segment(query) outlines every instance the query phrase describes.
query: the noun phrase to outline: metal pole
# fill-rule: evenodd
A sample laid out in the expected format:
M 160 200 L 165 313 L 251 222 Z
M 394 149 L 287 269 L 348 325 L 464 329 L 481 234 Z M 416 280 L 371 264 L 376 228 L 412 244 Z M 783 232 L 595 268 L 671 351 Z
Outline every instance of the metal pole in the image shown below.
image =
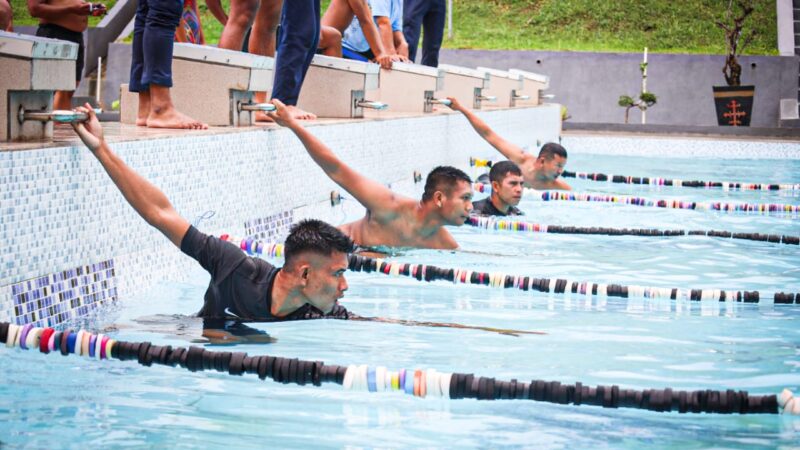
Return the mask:
M 647 83 L 646 85 L 647 77 L 647 58 L 648 50 L 646 46 L 644 49 L 644 61 L 643 59 L 644 65 L 642 71 L 642 93 L 647 93 Z M 646 124 L 646 109 L 643 109 L 641 116 L 642 124 Z
M 452 23 L 453 9 L 453 0 L 448 0 L 447 16 L 448 24 L 448 39 L 453 39 L 453 27 Z
M 102 57 L 98 57 L 97 75 L 96 88 L 96 104 L 99 108 L 101 105 L 101 94 L 102 72 Z

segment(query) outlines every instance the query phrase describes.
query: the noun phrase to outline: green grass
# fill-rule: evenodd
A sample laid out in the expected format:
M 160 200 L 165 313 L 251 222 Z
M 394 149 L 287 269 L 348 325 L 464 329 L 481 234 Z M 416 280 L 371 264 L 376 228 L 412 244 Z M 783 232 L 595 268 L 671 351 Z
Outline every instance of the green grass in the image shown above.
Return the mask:
M 604 2 L 593 0 L 453 0 L 454 6 L 453 16 L 454 38 L 443 41 L 445 48 L 533 50 L 640 52 L 646 45 L 653 53 L 702 53 L 719 54 L 725 52 L 723 32 L 713 22 L 722 17 L 727 0 L 608 0 Z M 775 3 L 770 0 L 760 0 L 756 12 L 748 20 L 748 26 L 758 31 L 756 39 L 746 50 L 746 54 L 777 54 L 777 32 Z M 202 0 L 198 7 L 207 43 L 217 43 L 223 26 L 208 12 Z M 13 1 L 16 24 L 35 25 L 36 21 L 28 15 L 23 1 Z M 331 0 L 322 0 L 323 12 Z M 97 24 L 99 18 L 90 18 L 90 24 Z M 228 11 L 229 0 L 223 0 L 223 4 Z

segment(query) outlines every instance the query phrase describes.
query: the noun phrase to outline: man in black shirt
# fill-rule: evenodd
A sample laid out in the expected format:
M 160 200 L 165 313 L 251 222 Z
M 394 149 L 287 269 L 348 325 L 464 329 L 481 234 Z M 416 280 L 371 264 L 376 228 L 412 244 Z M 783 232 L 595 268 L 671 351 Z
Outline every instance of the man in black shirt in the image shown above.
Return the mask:
M 479 201 L 473 202 L 473 214 L 478 215 L 505 216 L 514 216 L 523 215 L 524 213 L 515 207 L 521 200 L 523 189 L 523 180 L 521 172 L 518 166 L 510 161 L 501 161 L 493 165 L 490 171 L 489 176 L 492 188 L 491 195 L 485 199 Z
M 237 246 L 200 232 L 179 215 L 161 191 L 129 167 L 111 151 L 104 139 L 102 129 L 93 110 L 88 105 L 77 110 L 88 114 L 89 120 L 85 123 L 72 124 L 78 135 L 98 160 L 134 210 L 151 225 L 160 231 L 186 254 L 196 259 L 211 275 L 211 281 L 205 296 L 205 304 L 198 314 L 205 319 L 231 319 L 239 321 L 265 321 L 328 318 L 349 319 L 351 315 L 337 301 L 348 287 L 344 274 L 348 267 L 347 254 L 352 251 L 353 243 L 348 237 L 331 225 L 317 220 L 305 220 L 293 226 L 285 243 L 285 265 L 279 269 L 260 259 L 249 257 Z

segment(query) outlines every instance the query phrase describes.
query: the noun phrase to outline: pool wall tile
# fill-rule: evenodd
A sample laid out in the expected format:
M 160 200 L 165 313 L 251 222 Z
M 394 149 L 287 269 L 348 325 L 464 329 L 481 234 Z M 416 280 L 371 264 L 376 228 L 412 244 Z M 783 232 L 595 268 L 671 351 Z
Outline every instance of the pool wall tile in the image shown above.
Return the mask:
M 133 211 L 91 153 L 81 146 L 0 152 L 0 320 L 56 324 L 90 314 L 100 305 L 148 300 L 141 295 L 159 281 L 185 281 L 198 266 Z M 241 132 L 164 138 L 112 143 L 114 152 L 141 175 L 162 190 L 180 214 L 207 234 L 258 235 L 266 239 L 282 240 L 292 223 L 311 216 L 339 225 L 347 213 L 363 213 L 364 209 L 320 170 L 291 131 L 285 129 L 248 129 Z M 419 197 L 424 183 L 413 183 L 414 170 L 426 174 L 437 165 L 448 164 L 467 169 L 468 156 L 492 151 L 461 115 L 451 114 L 313 125 L 308 128 L 356 170 L 402 194 Z M 560 109 L 556 104 L 541 107 L 478 112 L 497 132 L 526 149 L 558 138 Z M 51 287 L 64 285 L 59 274 L 85 266 L 113 264 L 113 274 L 91 279 L 74 278 L 79 283 L 66 289 L 68 297 L 56 299 L 50 294 Z M 330 191 L 337 190 L 345 197 L 340 205 L 330 206 Z

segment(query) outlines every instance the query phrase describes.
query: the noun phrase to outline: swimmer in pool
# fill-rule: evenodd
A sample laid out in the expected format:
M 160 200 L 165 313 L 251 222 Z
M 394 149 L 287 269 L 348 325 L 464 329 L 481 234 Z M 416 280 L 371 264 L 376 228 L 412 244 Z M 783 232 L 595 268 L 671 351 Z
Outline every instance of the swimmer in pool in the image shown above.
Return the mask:
M 109 147 L 104 138 L 102 128 L 93 109 L 88 104 L 75 110 L 89 115 L 86 123 L 72 123 L 73 127 L 83 142 L 92 152 L 133 209 L 149 224 L 158 230 L 183 252 L 198 261 L 211 277 L 202 308 L 197 315 L 207 324 L 215 321 L 232 322 L 265 322 L 330 318 L 337 319 L 363 320 L 425 326 L 478 329 L 512 335 L 542 333 L 468 326 L 457 324 L 419 322 L 395 319 L 360 317 L 347 311 L 338 301 L 349 287 L 344 274 L 348 267 L 348 255 L 353 249 L 353 241 L 333 226 L 318 220 L 304 220 L 292 226 L 284 246 L 285 262 L 283 268 L 277 268 L 262 259 L 248 256 L 236 245 L 202 233 L 177 213 L 163 192 L 125 164 Z M 213 342 L 234 342 L 244 340 L 226 327 L 222 329 L 204 327 L 203 335 Z M 284 106 L 282 118 L 289 115 Z
M 476 215 L 491 216 L 517 216 L 525 214 L 516 207 L 519 203 L 522 197 L 523 189 L 523 180 L 521 172 L 518 166 L 510 161 L 501 161 L 494 164 L 489 173 L 489 178 L 492 189 L 490 196 L 482 200 L 473 203 L 474 208 L 472 213 Z
M 540 150 L 539 154 L 535 157 L 531 154 L 526 152 L 516 145 L 506 140 L 493 131 L 487 124 L 471 111 L 459 103 L 456 98 L 448 97 L 451 103 L 449 107 L 454 110 L 462 113 L 467 119 L 478 134 L 508 159 L 518 165 L 522 172 L 523 178 L 527 186 L 540 190 L 571 190 L 570 186 L 562 180 L 558 179 L 564 170 L 567 160 L 567 153 L 563 146 L 556 143 L 546 143 Z
M 304 145 L 311 157 L 331 179 L 357 199 L 367 210 L 366 216 L 359 220 L 340 226 L 341 230 L 362 247 L 372 248 L 379 247 L 408 248 L 457 249 L 458 244 L 444 225 L 462 226 L 472 210 L 472 194 L 471 179 L 462 170 L 442 165 L 432 170 L 427 178 L 423 195 L 419 201 L 396 194 L 386 187 L 361 175 L 342 162 L 330 149 L 295 120 L 280 101 L 272 100 L 278 111 L 269 113 L 277 123 L 292 130 Z

